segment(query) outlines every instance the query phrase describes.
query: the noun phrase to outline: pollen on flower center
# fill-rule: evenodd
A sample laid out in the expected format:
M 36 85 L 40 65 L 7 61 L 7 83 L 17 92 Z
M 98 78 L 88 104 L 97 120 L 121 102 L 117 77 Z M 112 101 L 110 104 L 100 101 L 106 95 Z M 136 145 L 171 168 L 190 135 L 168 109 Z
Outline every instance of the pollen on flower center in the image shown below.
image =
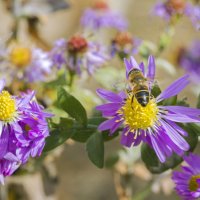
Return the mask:
M 87 50 L 88 44 L 85 38 L 84 38 L 80 36 L 73 36 L 68 42 L 68 51 L 73 54 L 79 53 L 83 53 Z
M 13 119 L 11 118 L 13 118 L 16 111 L 16 106 L 15 101 L 7 91 L 2 91 L 0 94 L 0 120 L 5 121 L 9 121 Z
M 155 99 L 151 99 L 147 105 L 146 107 L 141 106 L 138 102 L 136 98 L 135 97 L 132 103 L 131 102 L 131 98 L 128 98 L 125 104 L 119 112 L 123 114 L 124 118 L 125 124 L 129 126 L 131 130 L 142 129 L 146 129 L 149 127 L 153 126 L 154 124 L 157 120 L 157 116 L 158 110 L 157 105 L 155 101 Z
M 12 63 L 18 67 L 23 67 L 29 64 L 31 60 L 31 52 L 29 48 L 21 47 L 16 47 L 13 49 L 12 50 L 10 54 L 10 59 Z
M 102 0 L 95 2 L 94 6 L 93 7 L 94 9 L 101 10 L 105 10 L 109 9 L 108 4 L 104 1 L 100 1 Z
M 189 182 L 189 187 L 190 191 L 195 191 L 199 188 L 199 184 L 197 183 L 197 179 L 200 179 L 200 175 L 195 175 L 197 176 L 192 176 L 192 177 Z
M 120 46 L 123 47 L 126 45 L 130 45 L 128 44 L 132 45 L 133 44 L 133 40 L 131 34 L 128 32 L 121 32 L 119 33 L 118 33 L 113 41 L 113 43 L 115 43 Z
M 167 2 L 167 6 L 170 8 L 175 9 L 173 10 L 178 11 L 182 12 L 185 8 L 186 4 L 185 0 L 170 0 Z

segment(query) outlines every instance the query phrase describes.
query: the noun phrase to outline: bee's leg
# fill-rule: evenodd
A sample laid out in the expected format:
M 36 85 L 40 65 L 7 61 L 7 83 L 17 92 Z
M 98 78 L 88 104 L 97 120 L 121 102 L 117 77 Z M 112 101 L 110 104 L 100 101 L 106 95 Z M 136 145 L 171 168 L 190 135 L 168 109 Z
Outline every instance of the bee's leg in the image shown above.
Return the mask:
M 130 96 L 132 92 L 132 90 L 130 90 L 126 89 L 126 92 L 128 96 Z
M 134 98 L 134 94 L 132 94 L 131 101 L 131 107 L 133 110 L 133 104 Z

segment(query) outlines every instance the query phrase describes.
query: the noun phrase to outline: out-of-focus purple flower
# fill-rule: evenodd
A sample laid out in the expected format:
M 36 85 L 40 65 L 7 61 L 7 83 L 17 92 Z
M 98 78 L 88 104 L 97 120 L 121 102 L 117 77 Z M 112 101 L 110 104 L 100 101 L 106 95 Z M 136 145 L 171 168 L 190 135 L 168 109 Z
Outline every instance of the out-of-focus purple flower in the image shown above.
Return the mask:
M 45 52 L 40 49 L 33 49 L 32 52 L 32 56 L 31 61 L 25 69 L 25 78 L 26 78 L 28 82 L 36 82 L 43 81 L 47 80 L 47 79 L 50 75 L 52 71 L 52 62 L 49 57 L 48 53 Z
M 20 96 L 11 96 L 8 92 L 3 90 L 3 88 L 5 83 L 2 79 L 0 82 L 0 182 L 3 183 L 4 181 L 4 177 L 12 175 L 17 168 L 28 161 L 29 157 L 33 157 L 40 156 L 45 144 L 45 138 L 49 135 L 48 124 L 46 118 L 52 117 L 52 115 L 43 111 L 43 109 L 37 102 L 34 97 L 34 92 L 25 93 Z
M 122 125 L 124 126 L 121 137 L 121 144 L 128 147 L 136 146 L 142 142 L 142 141 L 146 143 L 154 149 L 160 161 L 165 162 L 166 158 L 172 155 L 173 152 L 181 156 L 185 153 L 184 152 L 189 150 L 189 146 L 183 137 L 188 135 L 177 123 L 185 123 L 200 122 L 200 110 L 198 109 L 180 106 L 166 106 L 160 105 L 157 103 L 176 95 L 184 89 L 189 84 L 188 75 L 185 75 L 177 80 L 168 87 L 158 96 L 155 98 L 152 94 L 146 106 L 142 106 L 137 100 L 136 98 L 132 98 L 133 93 L 128 94 L 121 92 L 117 94 L 103 89 L 98 89 L 97 94 L 102 98 L 110 102 L 99 106 L 95 109 L 102 111 L 102 116 L 110 118 L 99 125 L 99 131 L 110 130 L 110 136 Z M 145 73 L 143 62 L 139 66 L 133 57 L 131 57 L 130 62 L 125 59 L 126 71 L 126 77 L 134 69 L 140 70 L 150 81 L 149 86 L 149 90 L 151 91 L 152 84 L 155 74 L 155 63 L 154 58 L 150 55 L 148 63 L 148 72 Z
M 196 28 L 199 28 L 200 22 L 200 7 L 192 5 L 191 3 L 184 0 L 166 0 L 163 2 L 158 2 L 155 6 L 153 12 L 155 15 L 159 16 L 168 21 L 169 21 L 174 18 L 184 15 L 188 16 L 193 23 Z
M 189 6 L 186 8 L 186 14 L 190 19 L 192 22 L 194 26 L 197 30 L 200 30 L 200 6 L 187 5 Z
M 52 67 L 52 62 L 49 57 L 48 53 L 38 48 L 29 48 L 20 46 L 16 46 L 7 51 L 7 55 L 3 58 L 4 62 L 6 59 L 6 61 L 13 70 L 14 72 L 13 76 L 16 78 L 29 82 L 34 82 L 47 81 L 50 77 L 52 70 L 51 65 Z
M 141 43 L 141 40 L 136 37 L 133 37 L 131 33 L 127 32 L 118 32 L 114 39 L 112 40 L 111 49 L 111 56 L 115 56 L 117 53 L 120 57 L 124 58 L 125 57 L 129 57 L 129 56 L 134 54 L 138 52 L 138 48 Z
M 177 193 L 185 200 L 190 200 L 199 199 L 200 197 L 200 157 L 191 153 L 189 156 L 185 156 L 184 159 L 184 161 L 189 165 L 185 166 L 182 166 L 182 172 L 176 172 L 178 171 L 173 172 L 173 174 L 172 178 L 176 185 L 175 190 L 176 188 Z
M 74 36 L 68 40 L 62 39 L 56 41 L 54 47 L 50 53 L 50 56 L 52 60 L 54 66 L 55 66 L 59 69 L 63 67 L 67 68 L 70 72 L 75 73 L 80 75 L 83 68 L 87 70 L 89 74 L 92 74 L 97 68 L 102 66 L 108 59 L 108 57 L 104 48 L 104 47 L 97 43 L 88 41 L 83 37 L 79 35 Z
M 191 75 L 192 79 L 195 83 L 199 83 L 200 77 L 200 41 L 194 41 L 188 49 L 181 49 L 178 59 L 179 65 L 184 68 L 187 72 L 188 73 Z
M 186 4 L 185 0 L 167 0 L 163 2 L 159 2 L 155 5 L 154 12 L 155 14 L 167 20 L 170 20 L 171 18 L 171 17 L 179 15 L 183 15 L 185 12 L 187 4 Z
M 81 25 L 86 28 L 91 28 L 89 29 L 96 30 L 102 28 L 114 28 L 121 31 L 127 29 L 127 24 L 128 24 L 124 17 L 123 17 L 121 13 L 114 11 L 112 11 L 109 7 L 107 3 L 101 0 L 99 2 L 99 0 L 95 2 L 94 6 L 85 10 L 81 19 Z

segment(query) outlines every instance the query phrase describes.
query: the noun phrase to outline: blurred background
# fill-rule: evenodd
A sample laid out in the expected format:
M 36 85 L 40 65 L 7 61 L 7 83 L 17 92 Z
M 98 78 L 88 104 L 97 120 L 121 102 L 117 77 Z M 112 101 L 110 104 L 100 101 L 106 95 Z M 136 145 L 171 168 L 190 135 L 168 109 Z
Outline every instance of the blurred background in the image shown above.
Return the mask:
M 135 163 L 131 161 L 132 164 L 128 164 L 128 170 L 135 175 L 127 176 L 127 167 L 119 163 L 115 170 L 103 169 L 99 169 L 92 165 L 88 158 L 85 150 L 85 146 L 81 143 L 76 143 L 69 141 L 55 150 L 53 158 L 46 158 L 43 170 L 30 175 L 16 176 L 7 179 L 6 186 L 1 186 L 1 199 L 16 199 L 12 196 L 12 192 L 7 196 L 6 194 L 8 190 L 18 193 L 18 199 L 45 200 L 117 200 L 120 192 L 120 184 L 127 178 L 135 196 L 134 200 L 159 200 L 161 199 L 166 200 L 179 199 L 173 190 L 173 184 L 168 173 L 154 178 L 154 183 L 150 186 L 152 176 L 140 161 Z M 46 0 L 39 0 L 38 4 L 45 4 L 38 7 L 42 10 L 39 13 L 40 23 L 38 24 L 39 40 L 35 40 L 30 35 L 26 20 L 21 20 L 18 31 L 18 39 L 27 45 L 40 45 L 41 48 L 49 50 L 55 41 L 60 38 L 68 38 L 77 33 L 82 33 L 83 31 L 80 25 L 80 19 L 84 10 L 95 2 L 92 0 L 70 0 L 66 1 L 67 4 L 65 9 L 55 9 L 55 12 L 46 12 Z M 157 2 L 154 0 L 107 0 L 111 8 L 120 12 L 126 17 L 129 23 L 128 30 L 134 35 L 143 40 L 150 41 L 155 44 L 158 43 L 160 37 L 166 26 L 166 22 L 159 18 L 151 14 L 153 6 Z M 194 39 L 200 39 L 200 32 L 195 30 L 187 18 L 183 18 L 175 27 L 175 33 L 169 46 L 161 53 L 160 57 L 167 60 L 175 66 L 177 55 L 179 48 L 188 46 Z M 8 38 L 11 33 L 16 22 L 15 16 L 8 8 L 12 1 L 0 0 L 0 39 Z M 161 88 L 167 86 L 171 81 L 184 74 L 184 70 L 178 67 L 173 68 L 175 72 L 169 72 L 167 68 L 160 67 L 155 78 L 159 81 Z M 188 97 L 188 101 L 195 107 L 197 96 L 200 90 L 198 85 L 192 84 L 180 95 Z M 120 150 L 119 139 L 118 137 L 105 145 L 105 157 Z M 105 43 L 116 33 L 112 30 L 108 30 L 99 33 Z M 99 85 L 90 78 L 83 85 L 94 92 Z M 138 156 L 137 149 L 131 149 L 130 155 L 133 160 Z M 45 173 L 49 173 L 51 178 L 45 178 Z M 124 159 L 128 162 L 130 161 L 125 155 Z M 21 195 L 21 193 L 25 193 L 28 191 L 27 195 Z M 123 197 L 119 200 L 128 200 Z M 80 81 L 78 85 L 84 83 Z

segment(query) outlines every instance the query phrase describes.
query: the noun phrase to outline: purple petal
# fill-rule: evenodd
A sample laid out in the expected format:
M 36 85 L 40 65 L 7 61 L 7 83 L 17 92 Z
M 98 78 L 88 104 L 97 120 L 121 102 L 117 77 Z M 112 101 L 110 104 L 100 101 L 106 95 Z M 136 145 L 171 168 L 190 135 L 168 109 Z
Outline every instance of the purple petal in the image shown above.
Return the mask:
M 121 107 L 119 103 L 108 103 L 106 104 L 101 105 L 97 106 L 96 105 L 96 109 L 102 111 L 108 111 L 112 113 L 116 113 L 120 108 Z
M 130 59 L 130 63 L 125 57 L 124 61 L 126 68 L 126 75 L 127 79 L 128 77 L 129 72 L 133 69 L 139 69 L 140 71 L 140 68 L 137 63 L 135 59 L 132 57 Z
M 166 143 L 168 147 L 169 145 L 169 148 L 173 150 L 174 152 L 180 156 L 183 156 L 184 152 L 184 151 L 179 148 L 171 139 L 166 131 L 162 133 L 162 138 L 165 142 L 165 145 Z
M 22 107 L 27 105 L 33 98 L 35 95 L 35 91 L 31 91 L 31 92 L 25 95 L 19 103 L 18 106 Z
M 188 81 L 189 75 L 185 75 L 174 82 L 168 87 L 156 98 L 157 102 L 159 102 L 163 100 L 164 99 L 166 99 L 176 95 L 182 91 L 189 83 L 189 79 Z
M 175 129 L 181 134 L 184 136 L 188 136 L 188 133 L 183 129 L 175 123 L 172 121 L 167 120 L 165 119 L 166 122 Z
M 165 121 L 161 120 L 160 121 L 160 122 L 166 131 L 167 134 L 174 143 L 181 149 L 185 151 L 189 150 L 190 146 L 189 145 L 182 136 L 180 136 L 178 132 L 168 124 Z
M 157 135 L 159 142 L 160 146 L 162 150 L 168 158 L 170 156 L 172 155 L 172 150 L 169 146 L 167 142 L 166 143 L 166 139 L 163 134 L 159 134 Z M 167 143 L 167 145 L 165 144 Z
M 118 122 L 120 123 L 115 123 L 111 129 L 110 130 L 110 134 L 108 135 L 113 135 L 114 132 L 120 127 L 123 122 L 123 121 Z
M 160 115 L 162 118 L 170 120 L 175 122 L 188 123 L 199 123 L 200 121 L 199 116 L 197 119 L 197 117 L 182 115 L 178 114 L 180 115 L 175 114 L 171 114 L 167 113 L 166 115 Z
M 126 129 L 125 128 L 121 136 L 121 143 L 122 145 L 127 147 L 131 147 L 132 144 L 134 140 L 134 133 L 130 132 Z
M 2 91 L 5 86 L 5 79 L 1 79 L 0 82 L 0 92 L 2 92 Z
M 165 155 L 164 155 L 162 150 L 159 145 L 159 143 L 160 142 L 156 141 L 156 137 L 155 139 L 154 136 L 150 134 L 151 141 L 153 148 L 155 151 L 155 152 L 157 155 L 159 159 L 162 163 L 164 163 L 166 159 Z
M 145 74 L 145 66 L 143 62 L 141 62 L 139 66 L 139 67 L 142 72 L 144 76 Z
M 159 107 L 165 110 L 168 110 L 176 114 L 180 114 L 194 116 L 199 116 L 200 114 L 200 109 L 192 108 L 181 106 L 161 106 Z
M 155 74 L 155 61 L 153 56 L 149 56 L 148 63 L 148 72 L 147 77 L 151 79 L 152 80 L 154 80 Z
M 0 141 L 0 159 L 2 159 L 6 153 L 7 151 L 9 139 L 9 134 L 7 130 L 8 129 L 4 129 L 4 131 L 1 136 Z
M 4 122 L 0 121 L 0 138 L 3 130 L 3 123 Z
M 128 75 L 129 73 L 132 69 L 133 68 L 129 62 L 125 57 L 124 60 L 124 61 L 126 69 L 126 78 L 128 78 Z
M 115 117 L 114 118 L 107 120 L 101 123 L 98 128 L 99 131 L 102 131 L 110 129 L 118 122 L 115 121 L 119 118 Z
M 18 162 L 19 160 L 13 153 L 9 152 L 4 156 L 4 159 L 6 159 L 13 162 Z
M 117 94 L 110 91 L 108 91 L 104 89 L 97 89 L 96 91 L 98 95 L 102 98 L 111 102 L 117 102 L 121 103 L 122 102 L 122 98 L 118 95 Z
M 130 59 L 130 63 L 132 66 L 132 68 L 136 69 L 134 68 L 139 69 L 140 69 L 138 65 L 138 64 L 134 58 L 134 57 L 131 56 Z

